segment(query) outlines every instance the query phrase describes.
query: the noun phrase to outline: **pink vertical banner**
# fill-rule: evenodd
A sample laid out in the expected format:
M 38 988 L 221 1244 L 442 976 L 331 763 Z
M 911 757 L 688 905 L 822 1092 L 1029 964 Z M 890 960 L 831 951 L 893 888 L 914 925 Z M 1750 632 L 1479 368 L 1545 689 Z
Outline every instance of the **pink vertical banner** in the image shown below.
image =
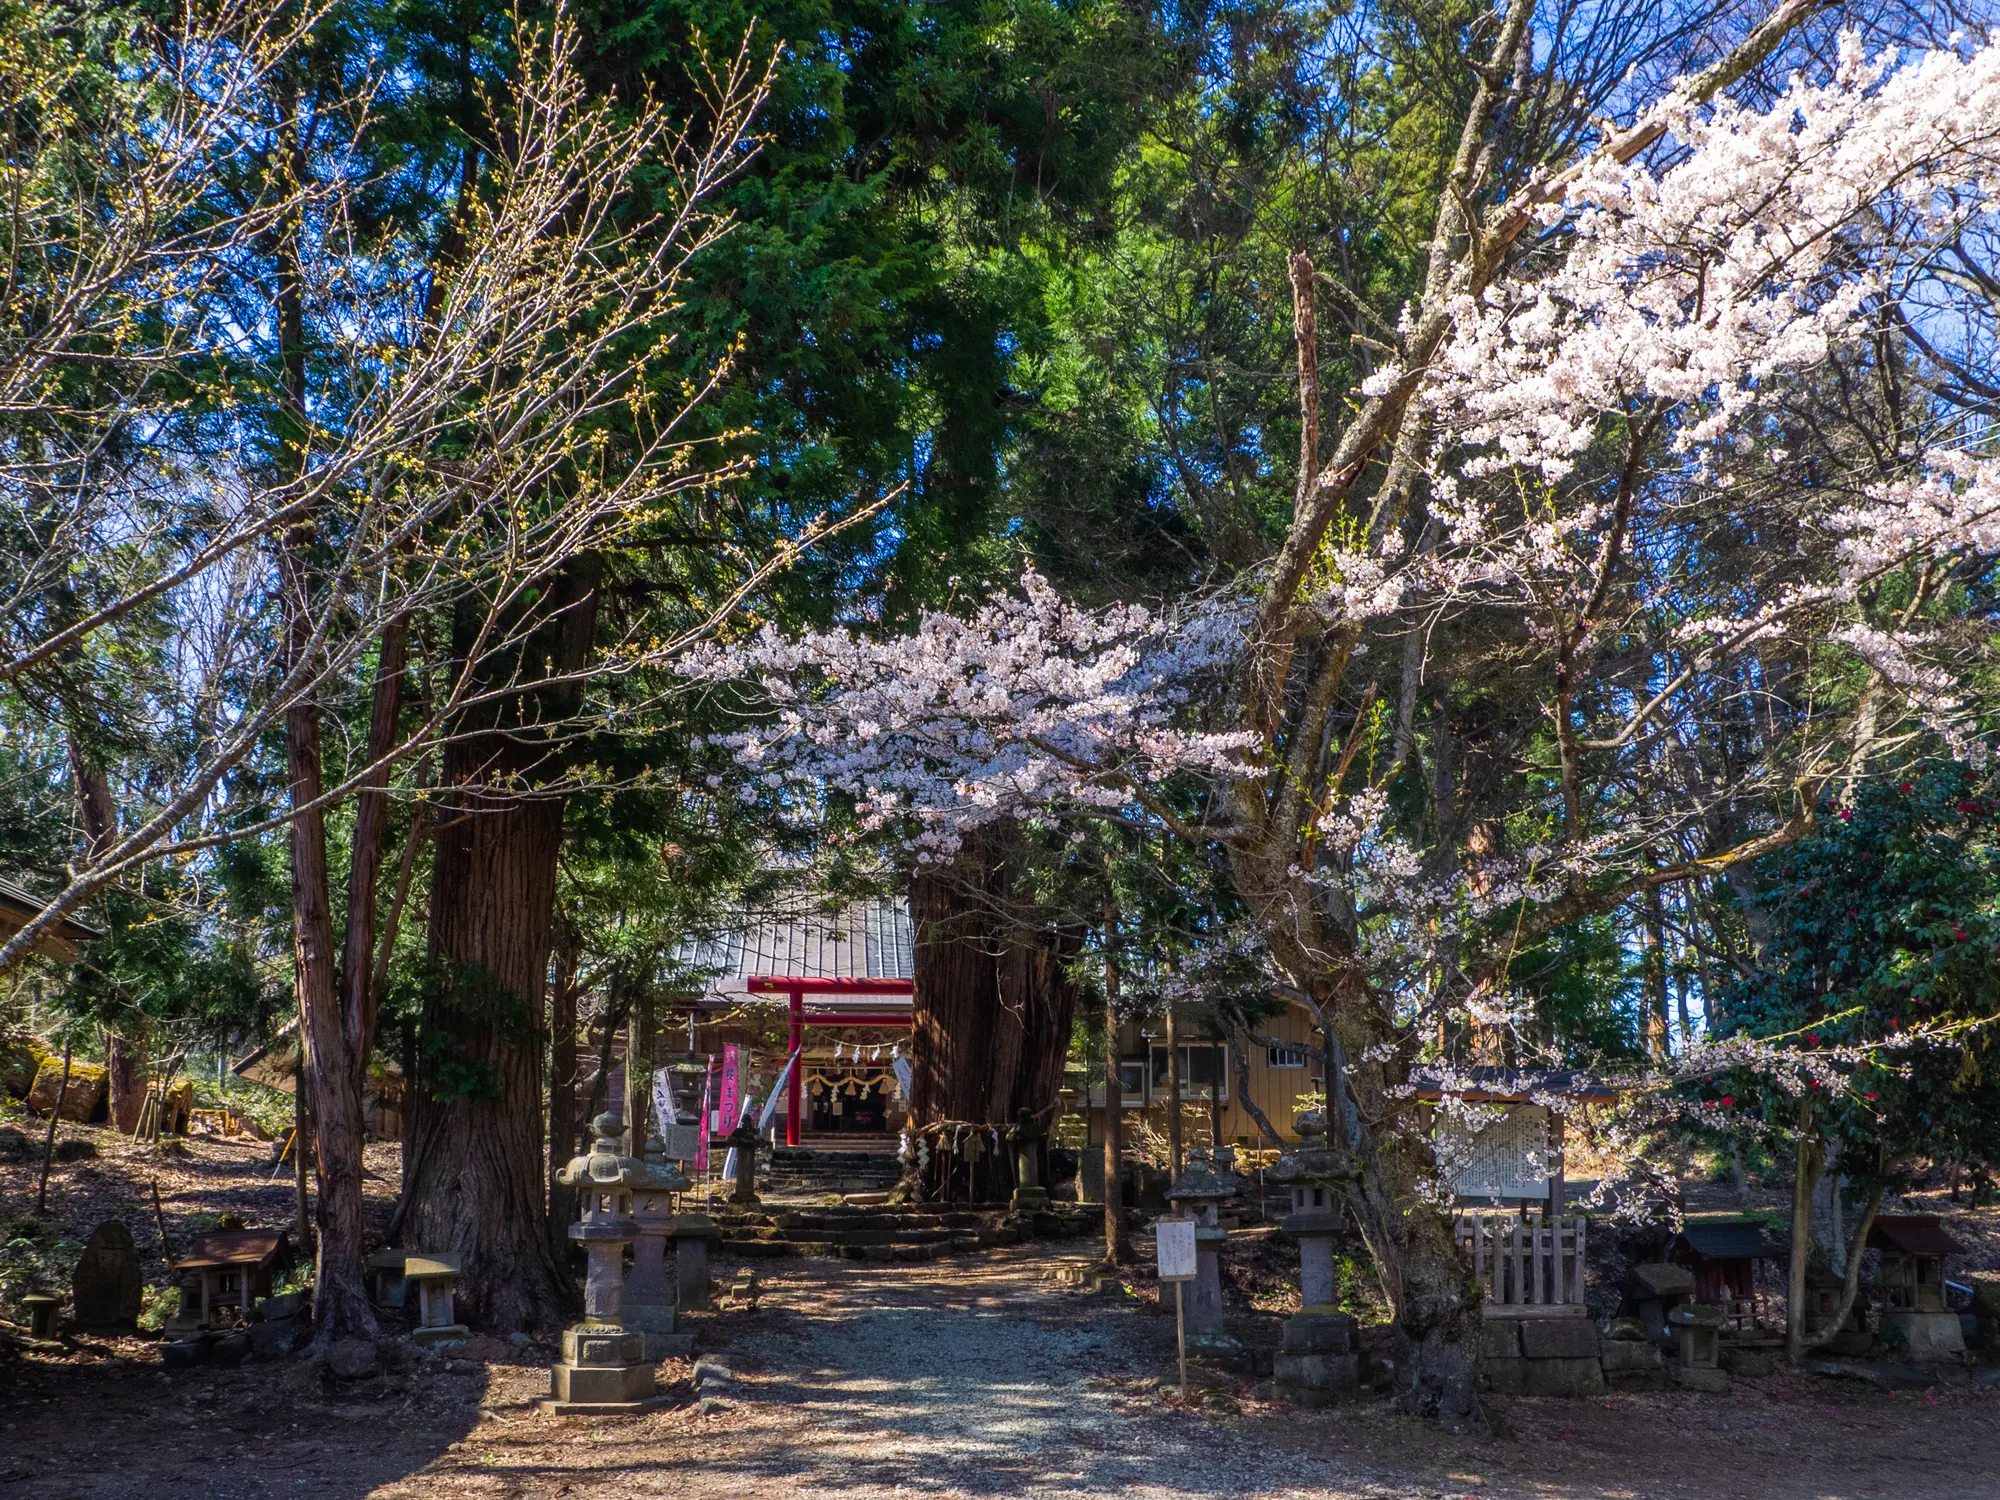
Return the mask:
M 742 1048 L 737 1044 L 725 1044 L 723 1052 L 719 1106 L 719 1131 L 726 1135 L 735 1129 L 742 1103 Z
M 700 1111 L 695 1125 L 698 1131 L 695 1170 L 698 1174 L 706 1172 L 709 1160 L 709 1137 L 711 1094 L 713 1071 L 711 1058 L 711 1067 L 705 1071 L 700 1103 Z

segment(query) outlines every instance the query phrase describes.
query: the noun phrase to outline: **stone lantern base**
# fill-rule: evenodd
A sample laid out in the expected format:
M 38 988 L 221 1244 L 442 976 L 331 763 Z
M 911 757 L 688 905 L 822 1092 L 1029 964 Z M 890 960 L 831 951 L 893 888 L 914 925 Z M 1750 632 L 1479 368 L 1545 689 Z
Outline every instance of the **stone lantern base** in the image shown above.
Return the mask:
M 421 1326 L 412 1330 L 410 1336 L 413 1342 L 423 1347 L 430 1347 L 440 1344 L 466 1340 L 470 1338 L 470 1329 L 461 1323 L 435 1326 Z
M 610 1325 L 585 1323 L 564 1332 L 562 1359 L 552 1367 L 552 1395 L 536 1403 L 548 1415 L 605 1415 L 640 1412 L 660 1406 L 667 1398 L 657 1393 L 653 1366 L 645 1360 L 645 1334 Z
M 1014 1189 L 1010 1197 L 1009 1208 L 1012 1213 L 1032 1213 L 1048 1209 L 1052 1201 L 1046 1189 L 1039 1186 L 1022 1186 Z

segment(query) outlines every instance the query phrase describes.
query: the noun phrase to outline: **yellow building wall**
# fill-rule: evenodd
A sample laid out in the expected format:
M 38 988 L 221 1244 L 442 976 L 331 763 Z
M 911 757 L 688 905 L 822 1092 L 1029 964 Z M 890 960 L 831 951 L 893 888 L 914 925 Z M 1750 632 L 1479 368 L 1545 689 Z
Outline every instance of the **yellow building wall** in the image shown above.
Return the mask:
M 1297 1140 L 1293 1119 L 1304 1107 L 1298 1098 L 1322 1088 L 1323 1069 L 1318 1057 L 1308 1056 L 1303 1067 L 1272 1068 L 1265 1046 L 1253 1044 L 1248 1052 L 1250 1099 L 1287 1142 Z M 1168 1101 L 1163 1087 L 1152 1087 L 1151 1047 L 1164 1044 L 1160 1035 L 1144 1036 L 1137 1025 L 1128 1024 L 1119 1035 L 1121 1063 L 1144 1061 L 1147 1085 L 1143 1105 L 1127 1096 L 1123 1113 L 1128 1129 L 1142 1121 L 1164 1137 L 1168 1126 Z M 1261 1125 L 1239 1097 L 1239 1061 L 1232 1046 L 1226 1064 L 1227 1086 L 1219 1115 L 1222 1143 L 1255 1148 L 1264 1137 Z M 1296 1005 L 1252 1028 L 1258 1035 L 1313 1048 L 1320 1046 L 1318 1031 L 1309 1013 Z M 1188 1146 L 1206 1145 L 1211 1135 L 1210 1101 L 1197 1090 L 1183 1104 L 1183 1140 Z M 1087 1119 L 1091 1142 L 1102 1141 L 1105 1085 L 1094 1081 L 1087 1094 L 1079 1088 L 1069 1094 L 1071 1110 Z M 1190 1037 L 1182 1045 L 1205 1045 Z

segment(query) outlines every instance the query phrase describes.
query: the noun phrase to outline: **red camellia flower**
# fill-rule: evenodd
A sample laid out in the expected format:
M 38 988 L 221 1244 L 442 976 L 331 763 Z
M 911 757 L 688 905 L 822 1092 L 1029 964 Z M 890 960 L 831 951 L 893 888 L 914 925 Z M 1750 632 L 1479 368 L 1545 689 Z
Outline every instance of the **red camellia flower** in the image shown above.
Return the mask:
M 1954 927 L 1954 935 L 1956 939 L 1962 941 L 1967 940 L 1968 935 L 1962 928 Z
M 1723 1096 L 1720 1102 L 1723 1107 L 1727 1108 L 1733 1106 L 1735 1102 L 1733 1096 Z
M 1913 790 L 1912 783 L 1905 782 L 1900 785 L 1899 791 L 1907 795 Z
M 1876 1101 L 1879 1095 L 1875 1092 L 1868 1092 L 1864 1097 L 1869 1101 Z
M 1819 1038 L 1817 1033 L 1808 1033 L 1806 1039 L 1808 1045 L 1815 1047 L 1819 1044 Z
M 1842 821 L 1850 821 L 1852 815 L 1850 810 L 1844 809 L 1840 811 L 1839 816 Z

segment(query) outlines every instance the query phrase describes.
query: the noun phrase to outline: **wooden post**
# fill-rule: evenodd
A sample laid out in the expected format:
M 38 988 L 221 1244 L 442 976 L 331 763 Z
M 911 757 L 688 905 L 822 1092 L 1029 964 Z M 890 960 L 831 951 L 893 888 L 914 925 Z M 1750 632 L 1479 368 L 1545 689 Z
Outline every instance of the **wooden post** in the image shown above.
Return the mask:
M 803 1008 L 804 996 L 802 989 L 794 988 L 789 991 L 789 1052 L 796 1060 L 787 1084 L 786 1144 L 791 1147 L 800 1146 L 802 1137 L 803 1077 L 805 1066 L 802 1051 L 804 1032 Z
M 66 1042 L 64 1051 L 63 1068 L 57 1097 L 51 1113 L 45 1140 L 45 1148 L 36 1205 L 37 1214 L 46 1210 L 46 1190 L 51 1167 L 53 1149 L 62 1107 L 66 1099 L 67 1085 L 70 1079 L 72 1052 L 71 1046 Z
M 1186 1281 L 1176 1278 L 1176 1315 L 1181 1399 L 1184 1403 L 1187 1398 L 1187 1365 L 1185 1347 L 1184 1305 Z
M 1561 1115 L 1551 1111 L 1548 1117 L 1548 1164 L 1549 1180 L 1546 1216 L 1551 1223 L 1559 1221 L 1565 1212 L 1565 1121 Z
M 1169 1102 L 1168 1131 L 1172 1179 L 1178 1180 L 1183 1172 L 1181 1073 L 1176 1024 L 1175 1007 L 1170 999 L 1165 1006 L 1165 1044 L 1168 1051 L 1168 1084 Z

